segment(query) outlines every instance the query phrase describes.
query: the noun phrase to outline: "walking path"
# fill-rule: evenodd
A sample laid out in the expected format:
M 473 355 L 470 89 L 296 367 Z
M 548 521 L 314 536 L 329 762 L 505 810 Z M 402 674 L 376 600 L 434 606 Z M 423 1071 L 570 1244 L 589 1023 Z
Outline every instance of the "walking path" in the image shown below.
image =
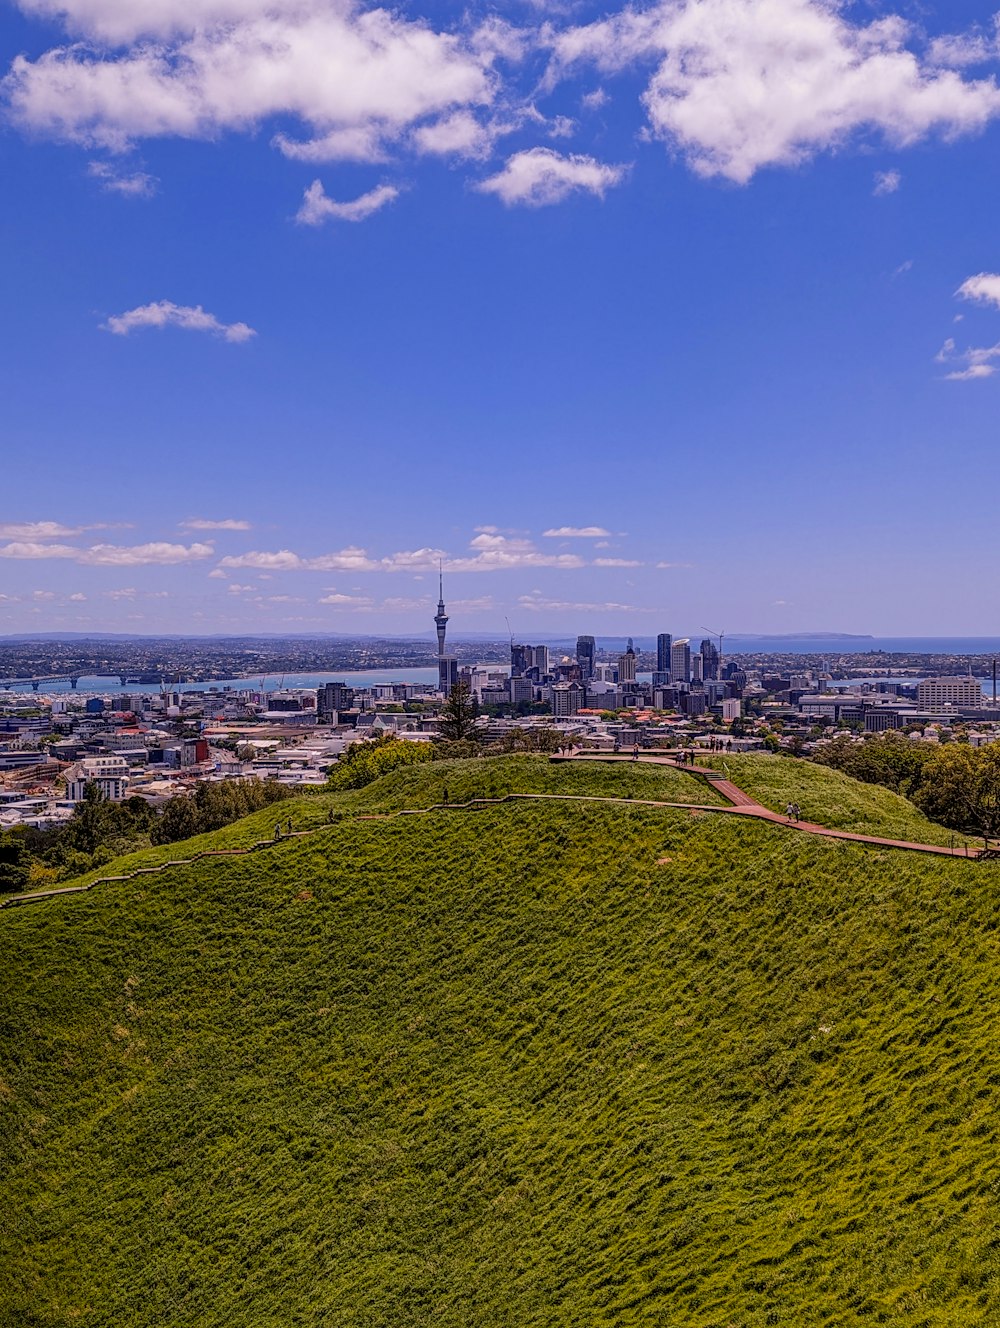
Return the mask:
M 835 829 L 800 820 L 793 820 L 768 808 L 714 770 L 689 764 L 672 757 L 653 755 L 636 757 L 622 754 L 574 752 L 566 756 L 551 757 L 553 761 L 587 761 L 620 762 L 665 765 L 702 779 L 730 803 L 729 807 L 714 810 L 751 816 L 790 829 L 813 835 L 927 854 L 975 860 L 993 855 L 985 850 L 943 846 L 888 838 Z
M 639 756 L 638 763 L 670 766 L 703 780 L 728 801 L 729 805 L 698 804 L 626 797 L 569 794 L 511 793 L 495 798 L 476 798 L 463 803 L 438 803 L 422 808 L 409 808 L 383 813 L 363 813 L 348 819 L 364 821 L 382 821 L 441 812 L 470 811 L 518 801 L 556 801 L 639 807 L 752 817 L 792 830 L 823 837 L 933 855 L 977 859 L 986 856 L 983 850 L 967 850 L 878 837 L 834 829 L 807 822 L 795 821 L 770 810 L 714 770 L 686 764 L 664 755 Z M 243 847 L 203 851 L 187 859 L 171 859 L 157 865 L 137 868 L 130 872 L 98 878 L 86 884 L 0 897 L 0 909 L 18 907 L 72 894 L 86 893 L 101 885 L 130 880 L 197 863 L 205 859 L 243 856 L 282 846 L 290 840 L 308 837 L 329 829 L 334 822 L 308 829 L 286 833 L 277 838 L 262 840 Z M 553 763 L 588 761 L 637 763 L 633 756 L 578 752 L 550 758 Z

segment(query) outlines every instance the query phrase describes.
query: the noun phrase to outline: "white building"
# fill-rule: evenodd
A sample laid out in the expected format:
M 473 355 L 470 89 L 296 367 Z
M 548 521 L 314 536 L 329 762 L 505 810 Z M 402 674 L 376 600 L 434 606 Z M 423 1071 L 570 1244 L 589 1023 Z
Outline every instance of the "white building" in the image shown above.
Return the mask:
M 128 764 L 122 756 L 115 754 L 88 757 L 72 766 L 66 771 L 67 799 L 73 803 L 82 801 L 88 784 L 96 784 L 103 798 L 113 801 L 122 801 L 129 784 Z
M 941 711 L 952 708 L 979 708 L 983 703 L 981 683 L 971 676 L 959 676 L 928 678 L 918 684 L 917 695 L 918 710 Z

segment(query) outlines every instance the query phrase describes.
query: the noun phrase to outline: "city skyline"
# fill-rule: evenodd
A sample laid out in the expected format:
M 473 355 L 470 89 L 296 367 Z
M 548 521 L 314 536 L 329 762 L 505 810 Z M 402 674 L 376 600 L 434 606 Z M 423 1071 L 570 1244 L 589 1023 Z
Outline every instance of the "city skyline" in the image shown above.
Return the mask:
M 990 6 L 977 0 L 871 7 L 795 0 L 660 0 L 641 11 L 587 4 L 541 17 L 530 5 L 400 13 L 315 0 L 16 1 L 0 19 L 0 162 L 9 186 L 0 199 L 3 463 L 0 515 L 0 635 L 28 631 L 409 633 L 423 631 L 442 560 L 453 614 L 474 632 L 618 634 L 707 619 L 743 633 L 987 634 L 994 611 L 976 498 L 1000 480 L 994 437 L 1000 357 L 1000 244 L 995 235 L 1000 56 Z

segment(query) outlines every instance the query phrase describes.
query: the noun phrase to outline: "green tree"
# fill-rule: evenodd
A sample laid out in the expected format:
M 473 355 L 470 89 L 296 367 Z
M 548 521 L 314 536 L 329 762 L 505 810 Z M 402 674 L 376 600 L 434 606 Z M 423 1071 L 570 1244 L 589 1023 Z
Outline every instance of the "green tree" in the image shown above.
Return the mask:
M 475 740 L 476 735 L 475 724 L 476 714 L 467 682 L 457 682 L 442 707 L 439 728 L 440 737 L 446 741 L 452 742 L 470 739 Z
M 28 885 L 31 865 L 31 856 L 26 844 L 18 837 L 8 832 L 1 832 L 0 837 L 0 893 L 12 893 L 21 891 Z
M 431 758 L 430 744 L 405 742 L 390 734 L 385 734 L 372 741 L 353 743 L 333 766 L 326 787 L 337 790 L 344 790 L 364 787 L 399 767 L 423 762 Z
M 977 750 L 958 742 L 933 752 L 924 769 L 924 779 L 913 800 L 927 816 L 953 828 L 993 838 L 1000 836 L 1000 752 L 996 743 Z

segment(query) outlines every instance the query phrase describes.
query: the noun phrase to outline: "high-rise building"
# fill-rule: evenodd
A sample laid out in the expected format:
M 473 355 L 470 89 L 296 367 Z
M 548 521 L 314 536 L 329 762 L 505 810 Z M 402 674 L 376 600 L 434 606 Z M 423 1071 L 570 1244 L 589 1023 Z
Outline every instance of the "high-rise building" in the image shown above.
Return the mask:
M 317 717 L 320 722 L 328 722 L 339 712 L 351 709 L 354 703 L 354 689 L 341 682 L 331 682 L 318 689 L 316 694 L 317 708 Z
M 522 677 L 530 666 L 529 659 L 532 652 L 532 647 L 521 644 L 516 644 L 512 641 L 510 646 L 511 670 L 511 677 Z
M 580 669 L 581 679 L 585 684 L 593 676 L 595 657 L 595 639 L 591 636 L 578 636 L 576 646 L 576 658 Z
M 656 671 L 661 674 L 669 674 L 671 666 L 672 635 L 668 633 L 660 633 L 657 637 L 657 658 Z
M 585 690 L 578 682 L 554 684 L 549 690 L 549 698 L 553 717 L 567 717 L 577 714 L 584 705 L 586 695 Z
M 670 670 L 674 684 L 688 684 L 691 680 L 691 660 L 690 639 L 682 638 L 673 642 L 671 650 L 671 661 Z
M 542 677 L 550 673 L 549 648 L 544 645 L 537 645 L 530 648 L 532 653 L 531 666 L 539 671 L 539 676 Z
M 706 638 L 700 643 L 700 652 L 703 663 L 703 678 L 708 679 L 718 678 L 720 657 L 718 649 L 710 639 Z
M 626 652 L 618 657 L 618 680 L 620 684 L 635 682 L 636 678 L 636 658 L 632 638 L 629 637 Z

